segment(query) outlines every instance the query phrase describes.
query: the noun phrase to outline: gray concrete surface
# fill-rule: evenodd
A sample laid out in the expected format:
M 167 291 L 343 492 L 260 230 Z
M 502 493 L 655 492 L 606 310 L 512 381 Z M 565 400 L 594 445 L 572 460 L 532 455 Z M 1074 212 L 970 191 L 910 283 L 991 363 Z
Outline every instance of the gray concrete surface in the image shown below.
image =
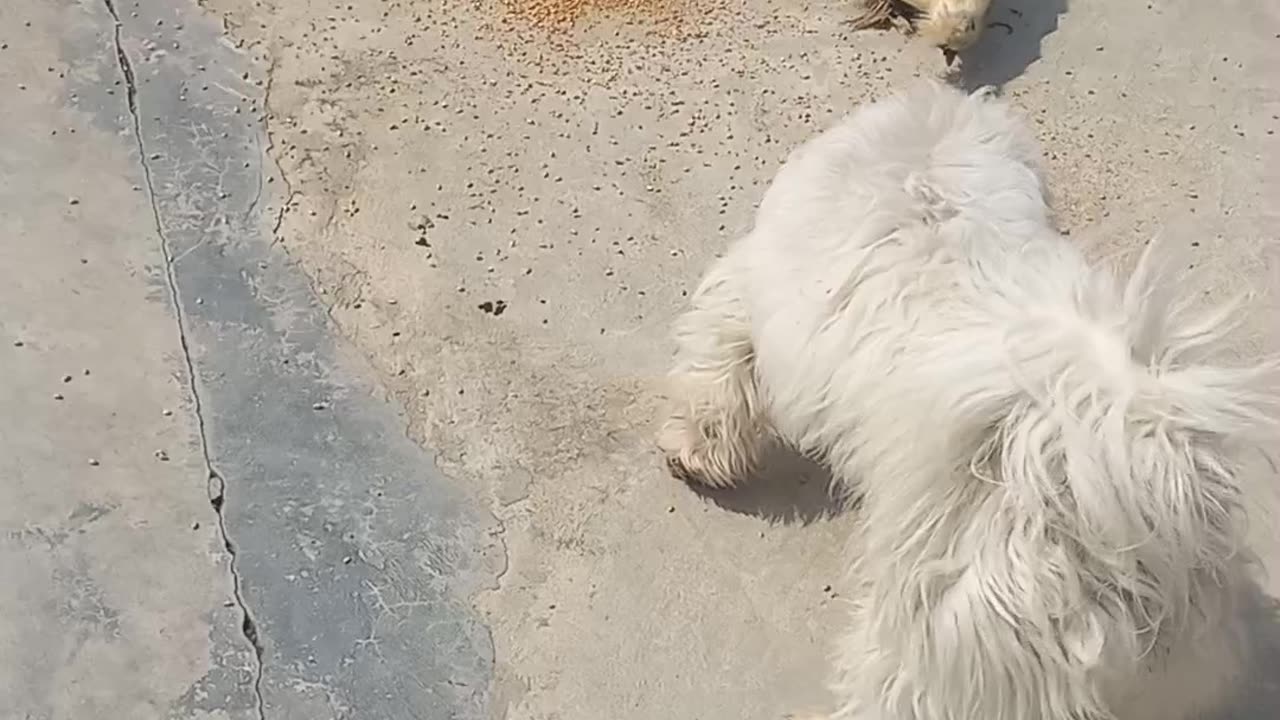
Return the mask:
M 817 468 L 780 465 L 773 481 L 738 493 L 698 498 L 666 477 L 650 444 L 670 322 L 710 257 L 750 224 L 753 206 L 787 150 L 863 99 L 941 67 L 936 53 L 894 33 L 850 33 L 848 1 L 692 0 L 654 14 L 588 12 L 577 30 L 552 35 L 521 23 L 521 0 L 205 0 L 199 9 L 185 1 L 6 0 L 0 13 L 0 371 L 0 578 L 0 661 L 0 718 L 507 718 L 511 720 L 763 720 L 824 703 L 823 657 L 839 613 L 840 542 L 851 516 L 831 513 Z M 1251 286 L 1264 296 L 1237 341 L 1245 353 L 1277 350 L 1276 130 L 1280 123 L 1280 11 L 1272 2 L 998 0 L 985 42 L 966 56 L 957 83 L 1000 84 L 1033 119 L 1045 147 L 1060 223 L 1098 258 L 1124 258 L 1154 233 L 1187 245 L 1194 285 L 1213 298 Z M 1252 615 L 1259 656 L 1233 719 L 1280 718 L 1280 646 L 1273 572 Z M 1274 569 L 1280 541 L 1262 505 L 1254 545 Z M 1276 488 L 1273 473 L 1260 473 L 1259 498 Z
M 0 718 L 166 717 L 164 707 L 208 677 L 220 681 L 207 699 L 233 717 L 252 704 L 253 654 L 242 640 L 230 565 L 205 489 L 205 469 L 179 332 L 168 309 L 165 266 L 138 159 L 123 86 L 118 84 L 111 24 L 103 7 L 80 9 L 27 2 L 0 6 L 0 75 L 6 98 L 0 109 L 0 366 L 0 619 Z
M 4 535 L 0 557 L 0 718 L 482 718 L 490 687 L 492 643 L 467 601 L 503 569 L 492 518 L 434 469 L 431 457 L 405 436 L 404 423 L 362 362 L 336 344 L 306 278 L 268 238 L 286 192 L 263 159 L 262 72 L 218 36 L 219 27 L 187 6 L 158 1 L 121 4 L 19 1 L 0 9 L 5 58 L 0 74 L 11 97 L 0 123 L 0 204 L 6 240 L 0 248 L 0 325 L 4 333 L 0 469 Z

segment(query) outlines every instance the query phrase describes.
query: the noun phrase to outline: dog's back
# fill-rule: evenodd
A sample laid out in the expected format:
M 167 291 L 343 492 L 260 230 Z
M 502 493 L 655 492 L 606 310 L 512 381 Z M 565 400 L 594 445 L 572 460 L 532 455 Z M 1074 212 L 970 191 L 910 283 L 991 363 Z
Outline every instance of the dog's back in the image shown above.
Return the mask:
M 938 350 L 951 354 L 943 340 L 958 333 L 989 349 L 993 338 L 977 338 L 1002 332 L 984 305 L 1008 295 L 1046 292 L 1045 282 L 1016 266 L 1036 261 L 1021 251 L 1029 246 L 1039 247 L 1036 275 L 1055 270 L 1070 280 L 1083 265 L 1083 258 L 1053 238 L 1034 138 L 1009 107 L 984 93 L 969 96 L 935 83 L 922 83 L 907 92 L 864 107 L 837 126 L 795 150 L 766 193 L 753 231 L 733 248 L 726 260 L 743 279 L 755 340 L 755 364 L 780 412 L 781 431 L 805 447 L 835 449 L 841 442 L 844 414 L 900 405 L 887 398 L 884 403 L 868 402 L 877 389 L 890 391 L 893 372 L 917 372 L 893 359 Z M 835 370 L 851 375 L 815 393 L 814 378 L 827 382 Z M 1001 360 L 993 353 L 986 364 Z
M 870 107 L 793 154 L 766 196 L 755 230 L 725 259 L 742 276 L 750 314 L 756 376 L 772 422 L 783 437 L 823 456 L 864 501 L 852 560 L 856 621 L 840 655 L 841 718 L 1008 720 L 1063 719 L 1173 720 L 1189 716 L 1225 693 L 1236 648 L 1222 627 L 1232 616 L 1233 586 L 1239 581 L 1237 440 L 1271 423 L 1269 397 L 1256 390 L 1261 371 L 1206 365 L 1227 329 L 1229 310 L 1197 316 L 1168 296 L 1155 253 L 1148 253 L 1127 285 L 1096 269 L 1049 224 L 1030 133 L 1002 102 L 930 86 Z

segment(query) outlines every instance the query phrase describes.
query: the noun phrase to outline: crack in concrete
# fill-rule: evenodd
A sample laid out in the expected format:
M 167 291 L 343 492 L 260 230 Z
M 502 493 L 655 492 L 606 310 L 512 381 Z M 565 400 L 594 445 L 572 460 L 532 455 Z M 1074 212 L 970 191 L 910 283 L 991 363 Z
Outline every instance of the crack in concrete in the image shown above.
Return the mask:
M 293 202 L 300 194 L 285 166 L 276 155 L 277 143 L 273 130 L 271 102 L 277 62 L 269 47 L 265 49 L 254 43 L 244 53 L 253 61 L 255 48 L 263 52 L 267 66 L 262 86 L 261 111 L 262 134 L 266 141 L 264 147 L 260 136 L 255 138 L 255 150 L 272 165 L 282 184 L 284 197 L 270 227 L 270 248 L 283 244 L 282 228 Z M 507 541 L 507 527 L 505 519 L 491 508 L 489 514 L 498 527 L 488 535 L 501 554 L 501 567 L 494 576 L 491 592 L 501 591 L 505 578 L 511 569 L 510 553 Z M 302 277 L 324 313 L 326 320 L 339 336 L 344 336 L 344 325 L 336 314 L 338 302 L 323 291 L 323 282 L 315 275 L 304 270 Z M 377 386 L 393 398 L 397 394 L 392 388 L 393 374 L 381 368 L 377 358 L 367 353 L 362 353 L 377 377 Z M 262 205 L 269 179 L 265 173 L 260 173 L 258 184 L 246 217 Z M 481 623 L 493 669 L 497 651 L 497 644 L 492 628 L 486 623 Z M 375 627 L 370 628 L 370 637 L 356 640 L 356 647 L 372 646 L 374 652 L 382 656 Z M 405 437 L 417 447 L 423 443 L 414 436 L 412 422 L 406 422 L 403 429 Z M 337 218 L 336 204 L 326 221 L 324 231 L 328 231 Z M 410 405 L 401 399 L 396 402 L 408 413 Z M 377 598 L 382 599 L 375 585 L 367 585 Z M 383 601 L 380 605 L 390 612 L 402 604 L 388 607 Z M 347 286 L 348 279 L 345 274 L 337 287 Z M 228 32 L 227 19 L 223 17 L 223 31 Z M 268 204 L 265 209 L 269 215 L 272 209 Z M 491 677 L 490 690 L 494 681 Z
M 271 129 L 271 98 L 276 60 L 267 49 L 267 68 L 262 97 L 262 121 L 267 143 L 261 154 L 274 164 L 285 190 L 285 198 L 276 215 L 272 230 L 271 248 L 282 242 L 281 229 L 292 202 L 300 193 L 295 188 L 284 165 L 272 154 L 277 144 Z M 511 567 L 506 521 L 500 513 L 500 508 L 490 504 L 488 512 L 498 526 L 489 536 L 501 553 L 502 567 L 494 576 L 490 592 L 500 592 Z M 315 275 L 304 271 L 303 275 L 310 290 L 319 302 L 328 322 L 339 335 L 345 336 L 344 326 L 336 314 L 338 300 L 323 292 L 324 283 Z M 361 352 L 377 377 L 377 385 L 393 399 L 397 394 L 393 388 L 394 374 L 382 368 L 376 357 L 366 352 Z M 497 642 L 489 623 L 481 623 L 491 659 L 497 657 Z M 403 429 L 405 437 L 414 445 L 421 446 L 424 442 L 415 436 L 412 421 L 406 421 Z M 381 657 L 375 630 L 371 629 L 371 637 L 356 641 L 357 646 L 371 645 Z M 322 232 L 328 232 L 336 221 L 338 212 L 336 204 L 326 220 Z M 255 206 L 260 202 L 265 181 L 260 179 L 257 196 L 252 200 Z M 407 413 L 411 412 L 409 402 L 397 398 L 396 403 Z M 349 276 L 345 274 L 338 284 L 339 289 L 347 284 Z M 491 678 L 490 691 L 496 680 Z M 491 660 L 491 667 L 495 666 L 495 661 Z
M 275 58 L 268 48 L 266 52 L 268 64 L 263 85 L 262 108 L 263 133 L 268 143 L 262 152 L 263 156 L 271 160 L 277 169 L 280 178 L 285 187 L 285 196 L 274 220 L 271 231 L 272 238 L 269 246 L 273 247 L 281 241 L 280 232 L 286 215 L 297 194 L 283 167 L 274 156 L 275 143 L 271 128 L 270 99 L 273 86 L 276 63 Z M 252 203 L 256 206 L 261 196 L 265 180 L 260 176 L 258 195 Z
M 138 105 L 136 75 L 121 40 L 123 24 L 113 0 L 102 0 L 113 21 L 113 41 L 119 68 L 125 79 L 127 103 L 144 179 L 148 202 L 165 265 L 166 285 L 175 314 L 178 335 L 196 422 L 202 459 L 207 473 L 206 489 L 210 504 L 218 519 L 219 535 L 229 556 L 233 598 L 242 615 L 241 632 L 254 651 L 256 666 L 253 673 L 253 685 L 258 719 L 265 720 L 264 700 L 261 687 L 264 673 L 263 658 L 264 650 L 255 623 L 244 599 L 241 579 L 238 570 L 238 553 L 228 534 L 223 510 L 226 497 L 226 482 L 214 465 L 210 453 L 202 403 L 187 332 L 187 321 L 181 305 L 173 253 L 163 225 L 156 197 L 153 175 L 145 148 Z

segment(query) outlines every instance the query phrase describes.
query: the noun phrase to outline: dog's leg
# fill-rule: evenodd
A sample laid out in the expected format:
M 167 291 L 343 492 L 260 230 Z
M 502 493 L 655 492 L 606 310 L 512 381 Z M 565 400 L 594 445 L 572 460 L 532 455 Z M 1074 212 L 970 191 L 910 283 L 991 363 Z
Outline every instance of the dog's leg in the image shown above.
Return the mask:
M 750 322 L 730 259 L 721 259 L 714 265 L 694 295 L 691 308 L 678 322 L 676 336 L 678 347 L 676 366 L 672 373 L 675 407 L 660 432 L 659 444 L 674 475 L 683 480 L 713 487 L 728 487 L 746 478 L 755 467 L 765 440 L 765 425 L 757 393 Z

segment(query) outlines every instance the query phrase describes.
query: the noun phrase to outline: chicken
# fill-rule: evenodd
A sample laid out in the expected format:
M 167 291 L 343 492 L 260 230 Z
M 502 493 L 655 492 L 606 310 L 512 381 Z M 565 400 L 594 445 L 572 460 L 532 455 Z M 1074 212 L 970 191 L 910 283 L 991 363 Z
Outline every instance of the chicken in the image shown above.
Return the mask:
M 931 44 L 941 49 L 948 67 L 953 63 L 957 53 L 971 47 L 980 37 L 985 25 L 985 17 L 992 0 L 861 0 L 865 8 L 864 12 L 852 21 L 853 26 L 858 29 L 879 26 L 899 20 L 906 20 L 915 32 Z

